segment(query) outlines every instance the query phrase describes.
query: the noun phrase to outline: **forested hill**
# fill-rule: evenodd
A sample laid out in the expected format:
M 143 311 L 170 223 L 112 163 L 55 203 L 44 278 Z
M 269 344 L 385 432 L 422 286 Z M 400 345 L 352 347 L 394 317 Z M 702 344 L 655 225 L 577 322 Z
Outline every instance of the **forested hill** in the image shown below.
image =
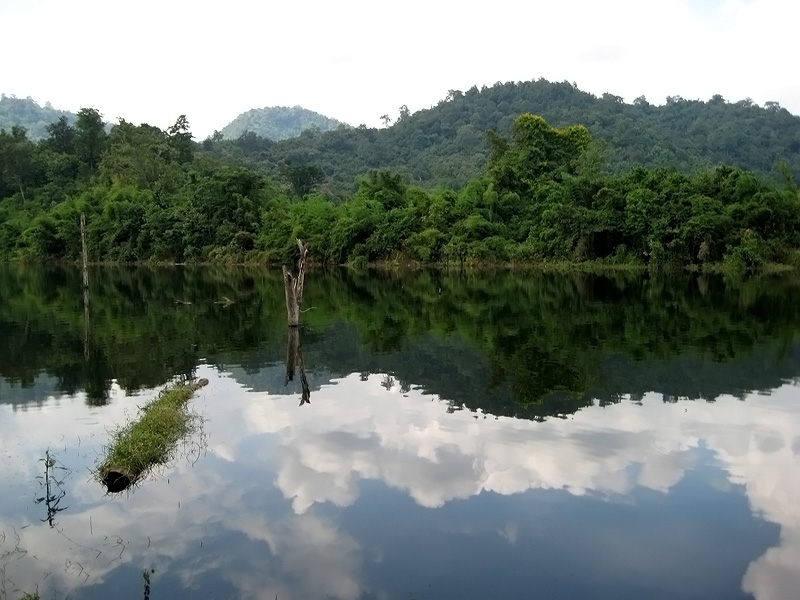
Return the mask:
M 310 129 L 315 129 L 321 132 L 328 131 L 345 125 L 336 120 L 299 106 L 285 107 L 276 106 L 250 110 L 240 115 L 219 131 L 224 139 L 236 139 L 246 132 L 252 132 L 260 137 L 272 140 L 283 140 L 298 136 L 304 131 Z
M 76 115 L 68 111 L 55 109 L 48 103 L 43 107 L 29 97 L 24 99 L 0 94 L 0 128 L 10 132 L 14 126 L 21 126 L 26 129 L 28 138 L 32 140 L 39 140 L 48 136 L 46 127 L 63 116 L 71 123 L 75 123 Z
M 568 83 L 540 81 L 499 83 L 489 88 L 452 91 L 436 107 L 411 114 L 402 106 L 394 123 L 383 129 L 341 129 L 323 133 L 308 131 L 298 137 L 275 144 L 249 134 L 232 141 L 206 142 L 205 147 L 220 156 L 277 175 L 288 167 L 313 168 L 335 189 L 351 190 L 357 176 L 373 168 L 387 168 L 407 175 L 413 183 L 429 186 L 444 185 L 461 188 L 481 170 L 489 155 L 486 130 L 507 134 L 514 119 L 522 113 L 539 114 L 555 127 L 579 124 L 586 125 L 594 139 L 606 143 L 606 167 L 610 172 L 622 173 L 634 166 L 669 167 L 692 172 L 724 163 L 755 172 L 776 174 L 776 162 L 785 161 L 797 179 L 800 175 L 800 119 L 771 101 L 761 108 L 749 100 L 730 102 L 717 95 L 707 101 L 669 97 L 665 105 L 655 106 L 642 97 L 628 103 L 610 93 L 598 98 Z
M 23 127 L 0 132 L 0 260 L 73 261 L 81 254 L 80 216 L 85 216 L 88 253 L 91 261 L 246 262 L 288 264 L 295 258 L 297 237 L 307 242 L 314 262 L 332 265 L 387 261 L 470 265 L 511 261 L 517 264 L 596 261 L 653 268 L 681 266 L 697 269 L 757 270 L 776 262 L 800 268 L 800 193 L 789 172 L 779 184 L 727 165 L 690 175 L 672 169 L 637 167 L 613 176 L 599 171 L 590 133 L 582 124 L 553 129 L 542 117 L 526 113 L 514 119 L 509 136 L 491 135 L 492 153 L 481 174 L 460 189 L 427 190 L 409 184 L 402 176 L 382 169 L 364 173 L 358 190 L 344 199 L 311 192 L 314 170 L 298 166 L 284 170 L 292 189 L 254 171 L 224 164 L 198 153 L 185 115 L 166 130 L 121 121 L 107 133 L 97 110 L 81 108 L 73 127 L 64 116 L 48 128 L 48 137 L 35 143 L 27 138 Z

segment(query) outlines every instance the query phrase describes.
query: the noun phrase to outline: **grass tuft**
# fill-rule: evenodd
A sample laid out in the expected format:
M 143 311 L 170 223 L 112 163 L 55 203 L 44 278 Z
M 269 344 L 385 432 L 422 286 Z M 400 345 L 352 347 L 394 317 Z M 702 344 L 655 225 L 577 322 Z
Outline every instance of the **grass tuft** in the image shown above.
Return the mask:
M 111 482 L 116 481 L 119 476 L 127 479 L 123 486 L 120 482 L 121 490 L 142 478 L 151 468 L 167 463 L 171 458 L 175 445 L 180 439 L 193 431 L 193 420 L 187 408 L 188 401 L 199 387 L 206 384 L 208 380 L 200 380 L 200 382 L 188 385 L 179 384 L 166 388 L 153 400 L 140 409 L 140 418 L 114 432 L 105 457 L 96 472 L 98 479 L 108 486 L 110 491 L 121 491 L 112 488 Z

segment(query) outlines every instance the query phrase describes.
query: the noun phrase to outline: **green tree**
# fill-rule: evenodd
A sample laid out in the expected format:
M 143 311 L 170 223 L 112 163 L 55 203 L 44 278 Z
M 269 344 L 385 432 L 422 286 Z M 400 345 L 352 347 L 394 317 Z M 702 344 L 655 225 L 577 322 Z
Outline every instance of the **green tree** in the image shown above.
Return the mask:
M 502 144 L 495 142 L 495 157 L 490 164 L 489 171 L 500 188 L 513 191 L 530 192 L 536 178 L 557 176 L 560 172 L 575 173 L 581 156 L 592 140 L 587 129 L 582 126 L 572 126 L 559 129 L 553 128 L 540 116 L 525 114 L 518 117 L 514 122 L 510 139 L 504 152 Z
M 12 128 L 10 136 L 4 130 L 0 130 L 0 166 L 2 178 L 0 185 L 0 190 L 5 189 L 5 194 L 14 189 L 18 190 L 23 202 L 26 202 L 25 188 L 35 181 L 34 145 L 27 139 L 26 128 L 16 125 Z
M 192 137 L 188 121 L 185 115 L 180 115 L 174 124 L 167 130 L 168 142 L 174 153 L 174 158 L 177 162 L 182 163 L 192 162 L 193 156 L 193 148 Z
M 178 166 L 170 165 L 175 152 L 166 133 L 155 127 L 144 124 L 137 127 L 121 118 L 119 123 L 113 127 L 106 141 L 106 148 L 101 161 L 99 171 L 104 178 L 113 184 L 129 185 L 152 190 L 175 187 L 174 181 L 177 177 Z
M 282 170 L 284 176 L 288 181 L 295 195 L 299 198 L 304 198 L 314 190 L 316 186 L 325 181 L 325 173 L 319 166 L 311 164 L 296 164 L 292 165 L 285 165 Z
M 54 152 L 69 155 L 74 154 L 75 150 L 75 129 L 71 126 L 67 117 L 61 116 L 57 121 L 46 126 L 46 130 L 48 135 L 46 142 L 47 147 Z
M 89 173 L 93 173 L 99 165 L 102 154 L 105 148 L 107 137 L 101 115 L 95 108 L 83 108 L 78 111 L 75 128 L 75 146 L 78 158 Z

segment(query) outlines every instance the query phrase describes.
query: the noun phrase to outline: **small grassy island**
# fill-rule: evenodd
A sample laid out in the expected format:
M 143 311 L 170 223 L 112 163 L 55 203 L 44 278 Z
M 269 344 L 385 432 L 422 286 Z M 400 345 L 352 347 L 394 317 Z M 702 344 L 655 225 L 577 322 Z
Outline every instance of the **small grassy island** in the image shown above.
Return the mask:
M 113 493 L 123 491 L 146 475 L 153 467 L 166 463 L 172 454 L 175 444 L 192 430 L 192 418 L 187 409 L 187 403 L 195 392 L 209 382 L 205 379 L 201 379 L 194 383 L 174 385 L 165 389 L 152 401 L 141 408 L 141 418 L 123 427 L 113 434 L 106 456 L 96 471 L 98 479 Z
M 195 144 L 184 116 L 166 130 L 121 121 L 107 133 L 99 112 L 82 108 L 73 126 L 65 116 L 47 127 L 47 138 L 31 142 L 21 126 L 0 134 L 0 260 L 77 261 L 81 254 L 80 217 L 84 214 L 90 262 L 212 263 L 288 263 L 296 256 L 295 238 L 308 242 L 310 262 L 327 265 L 388 263 L 409 264 L 560 266 L 758 270 L 778 265 L 800 267 L 800 196 L 790 166 L 773 153 L 774 177 L 731 166 L 711 166 L 684 171 L 662 166 L 606 167 L 607 144 L 595 141 L 583 124 L 554 128 L 541 117 L 527 113 L 515 117 L 506 136 L 489 130 L 473 143 L 488 149 L 483 168 L 458 190 L 433 177 L 414 186 L 411 170 L 374 168 L 360 176 L 357 188 L 346 189 L 314 161 L 324 161 L 325 140 L 339 151 L 348 147 L 357 155 L 360 141 L 418 126 L 420 153 L 426 148 L 423 124 L 430 115 L 407 115 L 388 130 L 342 129 L 257 146 L 247 157 L 239 152 L 253 136 L 245 132 L 237 142 L 216 137 Z M 778 119 L 798 120 L 782 110 L 722 103 L 699 107 Z M 455 96 L 430 111 L 444 111 L 466 100 Z M 397 159 L 375 155 L 370 160 L 379 167 L 397 164 Z M 630 110 L 656 112 L 640 103 Z M 461 154 L 454 152 L 447 160 L 456 165 Z M 629 105 L 615 104 L 624 114 Z

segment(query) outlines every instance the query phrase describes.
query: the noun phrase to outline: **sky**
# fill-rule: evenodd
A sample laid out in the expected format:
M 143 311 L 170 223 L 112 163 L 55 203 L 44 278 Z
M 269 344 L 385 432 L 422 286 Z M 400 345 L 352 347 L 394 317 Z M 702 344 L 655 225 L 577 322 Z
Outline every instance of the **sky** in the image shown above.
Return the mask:
M 396 117 L 402 104 L 413 112 L 434 106 L 451 91 L 501 82 L 539 79 L 575 82 L 579 88 L 599 96 L 607 91 L 631 102 L 642 94 L 653 104 L 663 104 L 667 96 L 706 100 L 718 93 L 731 102 L 749 98 L 759 104 L 775 100 L 794 114 L 800 114 L 800 82 L 794 75 L 796 24 L 800 19 L 800 3 L 795 0 L 528 0 L 457 1 L 449 0 L 297 0 L 293 1 L 119 0 L 0 0 L 0 91 L 69 110 L 94 106 L 112 123 L 120 117 L 165 128 L 185 113 L 197 140 L 205 138 L 246 110 L 268 106 L 301 106 L 354 125 L 378 126 L 383 113 Z

